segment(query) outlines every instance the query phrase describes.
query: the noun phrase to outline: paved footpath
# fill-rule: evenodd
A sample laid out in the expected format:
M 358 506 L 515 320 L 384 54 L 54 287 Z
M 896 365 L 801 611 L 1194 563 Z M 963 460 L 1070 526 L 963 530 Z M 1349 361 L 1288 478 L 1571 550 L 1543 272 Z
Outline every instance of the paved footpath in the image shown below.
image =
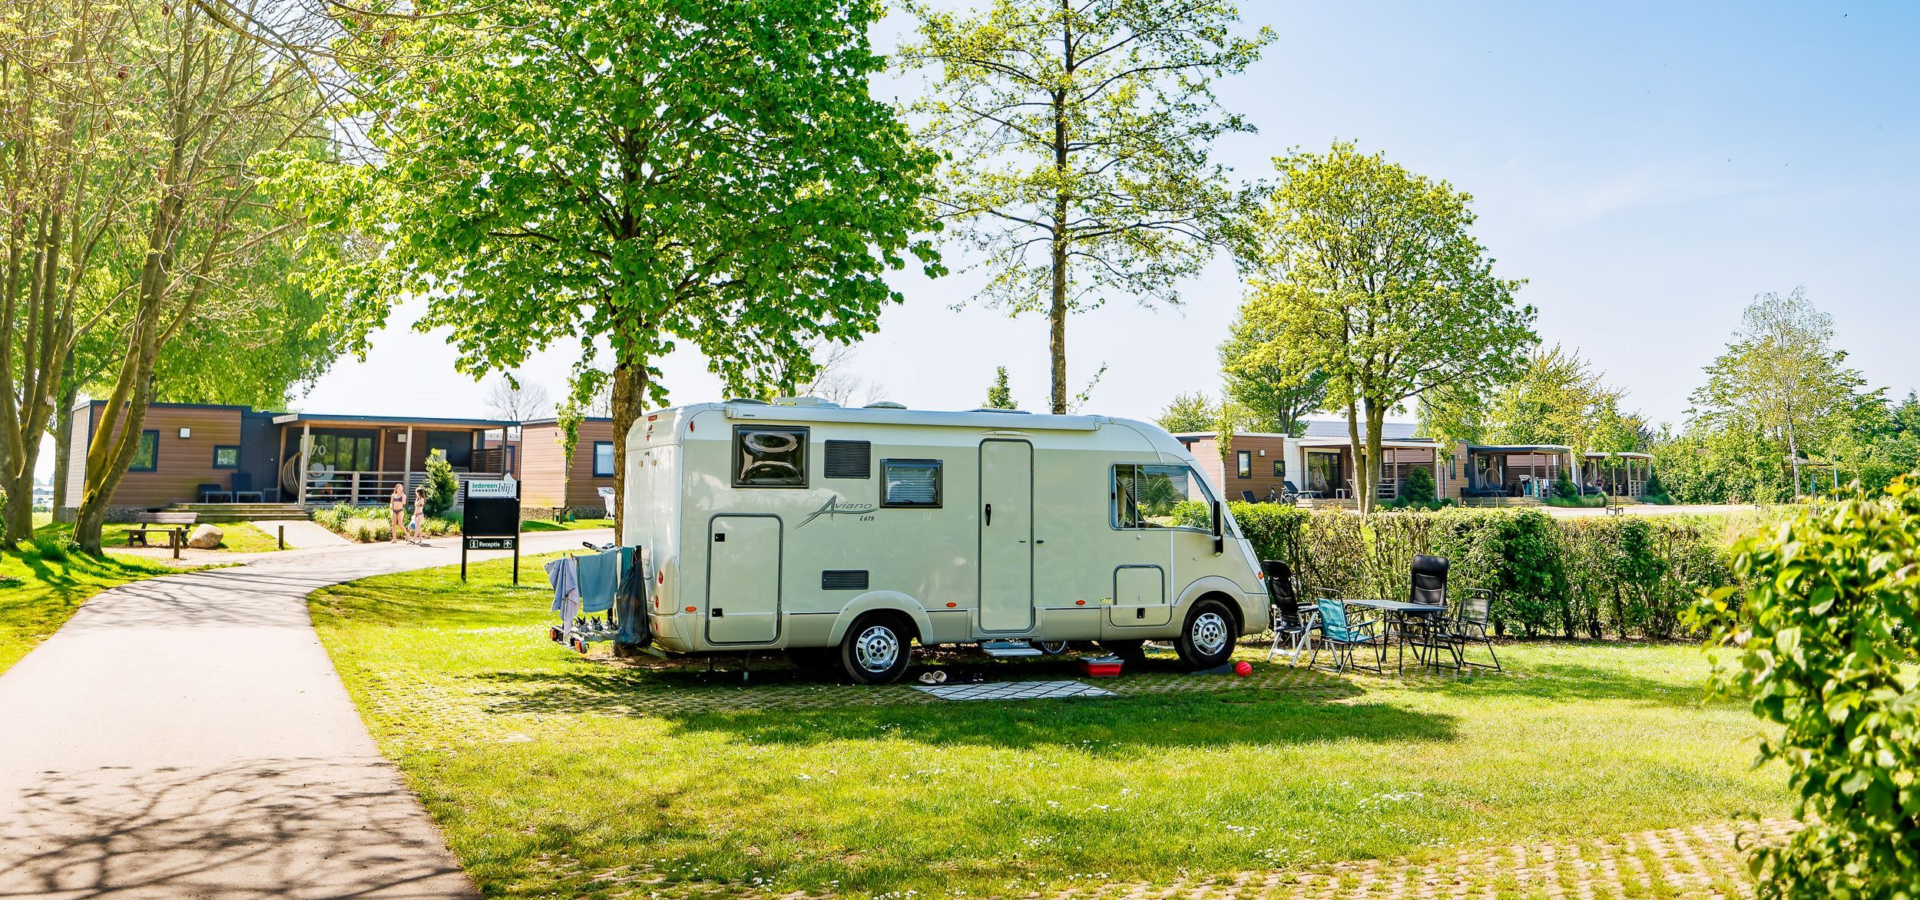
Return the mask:
M 312 628 L 304 598 L 319 587 L 373 575 L 458 563 L 458 549 L 450 540 L 433 547 L 366 545 L 279 554 L 241 566 L 151 579 L 91 598 L 64 627 L 0 677 L 0 900 L 16 898 L 469 898 L 477 895 L 421 804 L 375 747 Z M 576 548 L 584 540 L 610 540 L 609 530 L 526 535 L 524 553 Z

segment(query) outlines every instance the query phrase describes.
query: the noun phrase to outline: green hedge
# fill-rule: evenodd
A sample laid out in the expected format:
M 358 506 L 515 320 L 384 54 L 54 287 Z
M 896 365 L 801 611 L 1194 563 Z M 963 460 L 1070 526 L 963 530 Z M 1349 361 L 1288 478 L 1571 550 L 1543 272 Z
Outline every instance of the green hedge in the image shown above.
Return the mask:
M 1310 596 L 1321 589 L 1345 597 L 1402 597 L 1408 593 L 1412 557 L 1430 553 L 1450 560 L 1449 589 L 1457 595 L 1469 588 L 1487 588 L 1495 592 L 1494 623 L 1501 633 L 1570 638 L 1672 638 L 1685 633 L 1680 613 L 1692 605 L 1701 590 L 1729 585 L 1728 549 L 1735 537 L 1756 531 L 1771 518 L 1757 514 L 1706 516 L 1677 515 L 1557 518 L 1535 509 L 1449 509 L 1436 512 L 1381 512 L 1364 517 L 1343 511 L 1313 511 L 1287 506 L 1233 502 L 1231 512 L 1261 558 L 1287 561 Z M 1178 516 L 1204 528 L 1208 516 L 1204 505 L 1190 502 L 1179 509 Z

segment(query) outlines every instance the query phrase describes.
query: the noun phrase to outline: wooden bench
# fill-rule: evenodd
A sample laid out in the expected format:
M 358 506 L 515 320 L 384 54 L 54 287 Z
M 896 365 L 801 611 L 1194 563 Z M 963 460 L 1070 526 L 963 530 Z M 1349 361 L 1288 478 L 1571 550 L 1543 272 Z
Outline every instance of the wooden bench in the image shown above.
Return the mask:
M 136 527 L 127 530 L 127 546 L 149 546 L 149 535 L 154 532 L 164 532 L 168 537 L 168 544 L 175 558 L 179 558 L 181 548 L 186 544 L 186 529 L 197 522 L 197 513 L 185 512 L 150 512 L 137 514 L 135 519 Z

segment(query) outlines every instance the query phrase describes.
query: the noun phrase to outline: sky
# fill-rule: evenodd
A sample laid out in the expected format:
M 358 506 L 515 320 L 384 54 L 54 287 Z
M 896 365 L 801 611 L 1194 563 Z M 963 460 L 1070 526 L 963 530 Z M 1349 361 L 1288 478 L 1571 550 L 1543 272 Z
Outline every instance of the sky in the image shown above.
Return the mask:
M 1835 320 L 1838 343 L 1872 383 L 1899 397 L 1920 386 L 1920 57 L 1920 4 L 1282 2 L 1241 0 L 1245 24 L 1274 28 L 1278 37 L 1255 67 L 1217 85 L 1223 105 L 1252 119 L 1260 133 L 1221 140 L 1216 156 L 1244 179 L 1271 177 L 1273 156 L 1348 140 L 1474 196 L 1475 232 L 1503 277 L 1527 279 L 1518 297 L 1537 308 L 1540 337 L 1580 352 L 1654 422 L 1682 423 L 1693 390 L 1754 294 L 1802 286 Z M 954 246 L 947 259 L 956 274 L 933 281 L 909 272 L 893 280 L 906 299 L 855 352 L 849 369 L 879 397 L 919 408 L 970 408 L 982 404 L 996 366 L 1005 365 L 1022 408 L 1044 408 L 1048 385 L 1046 321 L 968 303 L 980 284 Z M 1106 366 L 1084 412 L 1150 419 L 1177 393 L 1220 391 L 1216 351 L 1243 291 L 1224 258 L 1183 288 L 1179 307 L 1146 309 L 1122 297 L 1069 322 L 1067 341 L 1072 393 Z M 443 336 L 407 331 L 418 309 L 401 308 L 364 361 L 344 359 L 294 404 L 301 411 L 476 416 L 485 410 L 482 387 L 459 373 Z M 720 385 L 697 356 L 681 352 L 663 365 L 674 405 L 718 399 Z M 561 394 L 578 345 L 568 340 L 523 368 L 523 377 Z M 878 28 L 877 45 L 890 47 L 900 22 Z

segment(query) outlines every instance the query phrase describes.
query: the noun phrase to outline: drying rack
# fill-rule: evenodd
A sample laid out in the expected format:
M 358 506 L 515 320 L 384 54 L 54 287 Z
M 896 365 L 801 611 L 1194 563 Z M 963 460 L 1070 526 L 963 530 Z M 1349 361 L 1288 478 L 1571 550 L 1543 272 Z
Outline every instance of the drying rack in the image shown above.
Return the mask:
M 597 622 L 599 618 L 589 618 L 584 614 L 578 615 L 571 621 L 564 620 L 548 627 L 549 640 L 584 654 L 588 652 L 593 643 L 614 642 L 620 633 L 616 613 L 619 604 L 616 596 L 615 603 L 605 611 L 606 629 L 587 627 Z M 617 545 L 611 544 L 604 547 L 583 542 L 584 549 L 595 554 L 617 549 Z M 566 554 L 570 559 L 587 554 L 577 551 Z

